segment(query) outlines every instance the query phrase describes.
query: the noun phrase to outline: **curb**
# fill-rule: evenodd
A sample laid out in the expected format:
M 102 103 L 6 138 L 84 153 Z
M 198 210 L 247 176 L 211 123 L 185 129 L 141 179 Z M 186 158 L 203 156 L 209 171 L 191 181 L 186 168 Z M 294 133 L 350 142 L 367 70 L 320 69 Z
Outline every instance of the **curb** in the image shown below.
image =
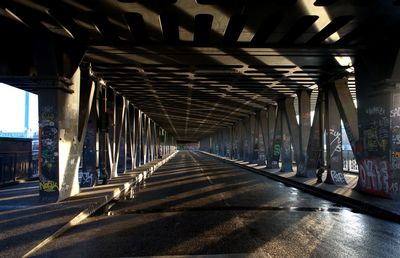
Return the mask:
M 51 235 L 41 242 L 36 246 L 24 255 L 21 257 L 29 257 L 42 248 L 50 242 L 81 222 L 109 203 L 124 194 L 128 193 L 132 186 L 135 186 L 145 181 L 146 178 L 148 178 L 160 167 L 176 155 L 177 150 L 160 161 L 146 169 L 140 172 L 134 177 L 127 182 L 117 188 L 115 188 L 111 197 L 107 196 L 104 196 L 101 201 L 94 203 L 89 204 L 89 207 L 84 210 Z
M 341 205 L 346 206 L 353 209 L 354 211 L 363 213 L 382 219 L 398 223 L 400 223 L 400 214 L 395 213 L 381 208 L 366 202 L 348 197 L 338 194 L 319 188 L 311 186 L 289 179 L 282 177 L 281 176 L 257 169 L 240 164 L 228 159 L 217 156 L 213 154 L 202 151 L 199 151 L 203 154 L 220 160 L 228 164 L 231 164 L 247 170 L 280 182 L 285 184 L 291 186 L 295 187 L 303 191 L 314 195 L 337 203 Z

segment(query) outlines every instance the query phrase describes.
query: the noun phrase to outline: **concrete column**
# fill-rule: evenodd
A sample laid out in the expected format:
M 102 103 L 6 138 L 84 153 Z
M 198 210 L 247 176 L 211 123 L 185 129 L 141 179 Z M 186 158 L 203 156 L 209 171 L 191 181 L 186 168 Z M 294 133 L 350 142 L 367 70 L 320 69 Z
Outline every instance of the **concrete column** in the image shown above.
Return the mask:
M 261 110 L 260 113 L 260 149 L 262 152 L 262 154 L 260 158 L 262 163 L 262 164 L 266 164 L 266 162 L 268 155 L 269 150 L 268 148 L 269 144 L 268 133 L 268 115 L 267 110 Z
M 290 133 L 286 112 L 286 108 L 284 114 L 281 115 L 282 130 L 281 151 L 281 163 L 282 161 L 281 170 L 283 172 L 289 172 L 293 171 L 292 162 L 293 164 L 292 155 L 292 150 L 291 145 L 293 138 Z M 286 102 L 286 100 L 283 101 Z
M 316 177 L 316 171 L 320 158 L 322 161 L 321 150 L 322 152 L 321 138 L 323 137 L 321 125 L 321 116 L 322 94 L 321 89 L 318 94 L 318 98 L 316 104 L 314 113 L 314 117 L 310 132 L 309 140 L 307 146 L 307 150 L 304 161 L 301 162 L 298 166 L 296 176 L 305 177 L 310 177 L 308 178 Z
M 356 156 L 358 160 L 359 170 L 359 178 L 356 190 L 379 196 L 395 199 L 400 199 L 400 191 L 399 187 L 400 181 L 400 105 L 400 57 L 398 49 L 385 46 L 384 48 L 370 49 L 361 53 L 357 57 L 355 69 L 358 102 L 359 140 L 356 144 Z
M 260 111 L 257 111 L 255 117 L 255 121 L 254 138 L 254 142 L 253 161 L 258 164 L 260 163 L 261 146 L 260 131 Z
M 275 122 L 275 127 L 273 141 L 272 154 L 271 165 L 267 166 L 270 168 L 274 168 L 275 169 L 279 168 L 279 163 L 281 155 L 282 137 L 282 122 L 284 114 L 283 107 L 284 104 L 282 100 L 278 100 L 278 109 Z
M 251 139 L 251 132 L 250 117 L 249 117 L 244 120 L 244 123 L 243 130 L 242 134 L 244 138 L 244 158 L 243 156 L 244 161 L 246 161 L 250 162 L 250 155 L 252 152 Z
M 244 126 L 244 121 L 242 120 L 238 122 L 238 159 L 240 160 L 244 160 Z
M 300 129 L 299 133 L 300 155 L 300 163 L 304 162 L 306 155 L 309 138 L 310 134 L 311 124 L 311 115 L 310 117 L 311 109 L 310 111 L 311 107 L 310 101 L 311 91 L 309 90 L 302 90 L 300 91 L 299 91 L 297 95 L 298 95 L 299 124 L 299 129 Z
M 78 140 L 79 103 L 80 81 L 80 71 L 79 68 L 70 80 L 55 78 L 42 78 L 39 82 L 41 86 L 38 97 L 39 102 L 39 176 L 40 196 L 41 200 L 50 202 L 64 199 L 79 193 L 78 171 L 83 142 L 81 144 Z
M 301 163 L 300 162 L 301 151 L 300 148 L 300 131 L 298 123 L 296 117 L 296 113 L 294 107 L 294 98 L 292 97 L 286 97 L 284 100 L 284 111 L 285 109 L 284 123 L 286 123 L 290 134 L 290 142 L 292 145 L 294 152 L 294 158 L 297 164 Z
M 325 101 L 325 120 L 326 142 L 326 158 L 327 176 L 325 182 L 330 184 L 343 185 L 347 184 L 347 183 L 343 174 L 342 144 L 341 121 L 338 109 L 334 98 L 333 91 L 334 85 L 330 84 L 325 86 Z
M 229 153 L 229 157 L 230 159 L 234 159 L 234 127 L 232 124 L 232 126 L 228 128 L 229 132 L 229 138 L 230 144 Z
M 249 162 L 252 163 L 257 163 L 258 159 L 258 135 L 257 137 L 258 130 L 257 126 L 258 126 L 256 114 L 250 116 L 250 132 L 249 130 L 250 136 L 250 153 Z
M 268 139 L 266 144 L 268 148 L 266 161 L 267 165 L 267 168 L 273 168 L 272 164 L 274 151 L 274 140 L 275 130 L 277 118 L 277 107 L 270 104 L 267 108 L 267 116 L 268 114 L 267 121 L 267 128 L 268 134 L 267 132 Z

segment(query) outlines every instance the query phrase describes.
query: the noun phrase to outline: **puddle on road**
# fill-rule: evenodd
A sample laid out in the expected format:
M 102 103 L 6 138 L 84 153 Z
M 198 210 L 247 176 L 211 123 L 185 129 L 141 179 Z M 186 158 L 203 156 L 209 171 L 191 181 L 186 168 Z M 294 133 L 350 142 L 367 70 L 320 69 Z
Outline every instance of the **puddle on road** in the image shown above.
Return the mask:
M 158 213 L 179 212 L 202 212 L 225 211 L 277 211 L 300 212 L 337 212 L 348 211 L 353 212 L 352 209 L 344 207 L 293 207 L 271 206 L 252 207 L 244 206 L 226 206 L 224 207 L 193 207 L 171 208 L 159 208 L 149 209 L 133 210 L 127 209 L 115 211 L 107 211 L 102 215 L 109 216 L 136 214 Z

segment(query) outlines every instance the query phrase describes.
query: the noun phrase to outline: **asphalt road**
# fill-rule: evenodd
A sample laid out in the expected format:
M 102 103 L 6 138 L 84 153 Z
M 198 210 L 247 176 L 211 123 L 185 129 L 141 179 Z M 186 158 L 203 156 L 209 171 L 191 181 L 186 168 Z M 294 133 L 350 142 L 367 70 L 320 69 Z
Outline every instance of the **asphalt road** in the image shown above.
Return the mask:
M 222 162 L 214 158 L 193 152 L 180 152 L 152 176 L 133 199 L 120 201 L 106 214 L 90 218 L 51 243 L 39 252 L 37 257 L 113 257 L 201 255 L 207 257 L 400 257 L 400 224 L 386 221 L 355 212 L 350 209 L 300 191 L 264 177 Z

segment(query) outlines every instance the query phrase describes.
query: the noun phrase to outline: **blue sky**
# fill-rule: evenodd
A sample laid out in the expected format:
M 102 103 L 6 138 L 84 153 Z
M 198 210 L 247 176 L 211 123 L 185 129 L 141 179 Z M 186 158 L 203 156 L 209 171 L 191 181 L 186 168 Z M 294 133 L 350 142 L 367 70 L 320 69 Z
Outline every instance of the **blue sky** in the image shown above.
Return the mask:
M 24 119 L 25 97 L 25 91 L 19 89 L 2 83 L 0 83 L 0 130 L 4 132 L 24 132 Z M 38 102 L 37 95 L 30 93 L 29 118 L 29 128 L 33 131 L 38 131 Z

